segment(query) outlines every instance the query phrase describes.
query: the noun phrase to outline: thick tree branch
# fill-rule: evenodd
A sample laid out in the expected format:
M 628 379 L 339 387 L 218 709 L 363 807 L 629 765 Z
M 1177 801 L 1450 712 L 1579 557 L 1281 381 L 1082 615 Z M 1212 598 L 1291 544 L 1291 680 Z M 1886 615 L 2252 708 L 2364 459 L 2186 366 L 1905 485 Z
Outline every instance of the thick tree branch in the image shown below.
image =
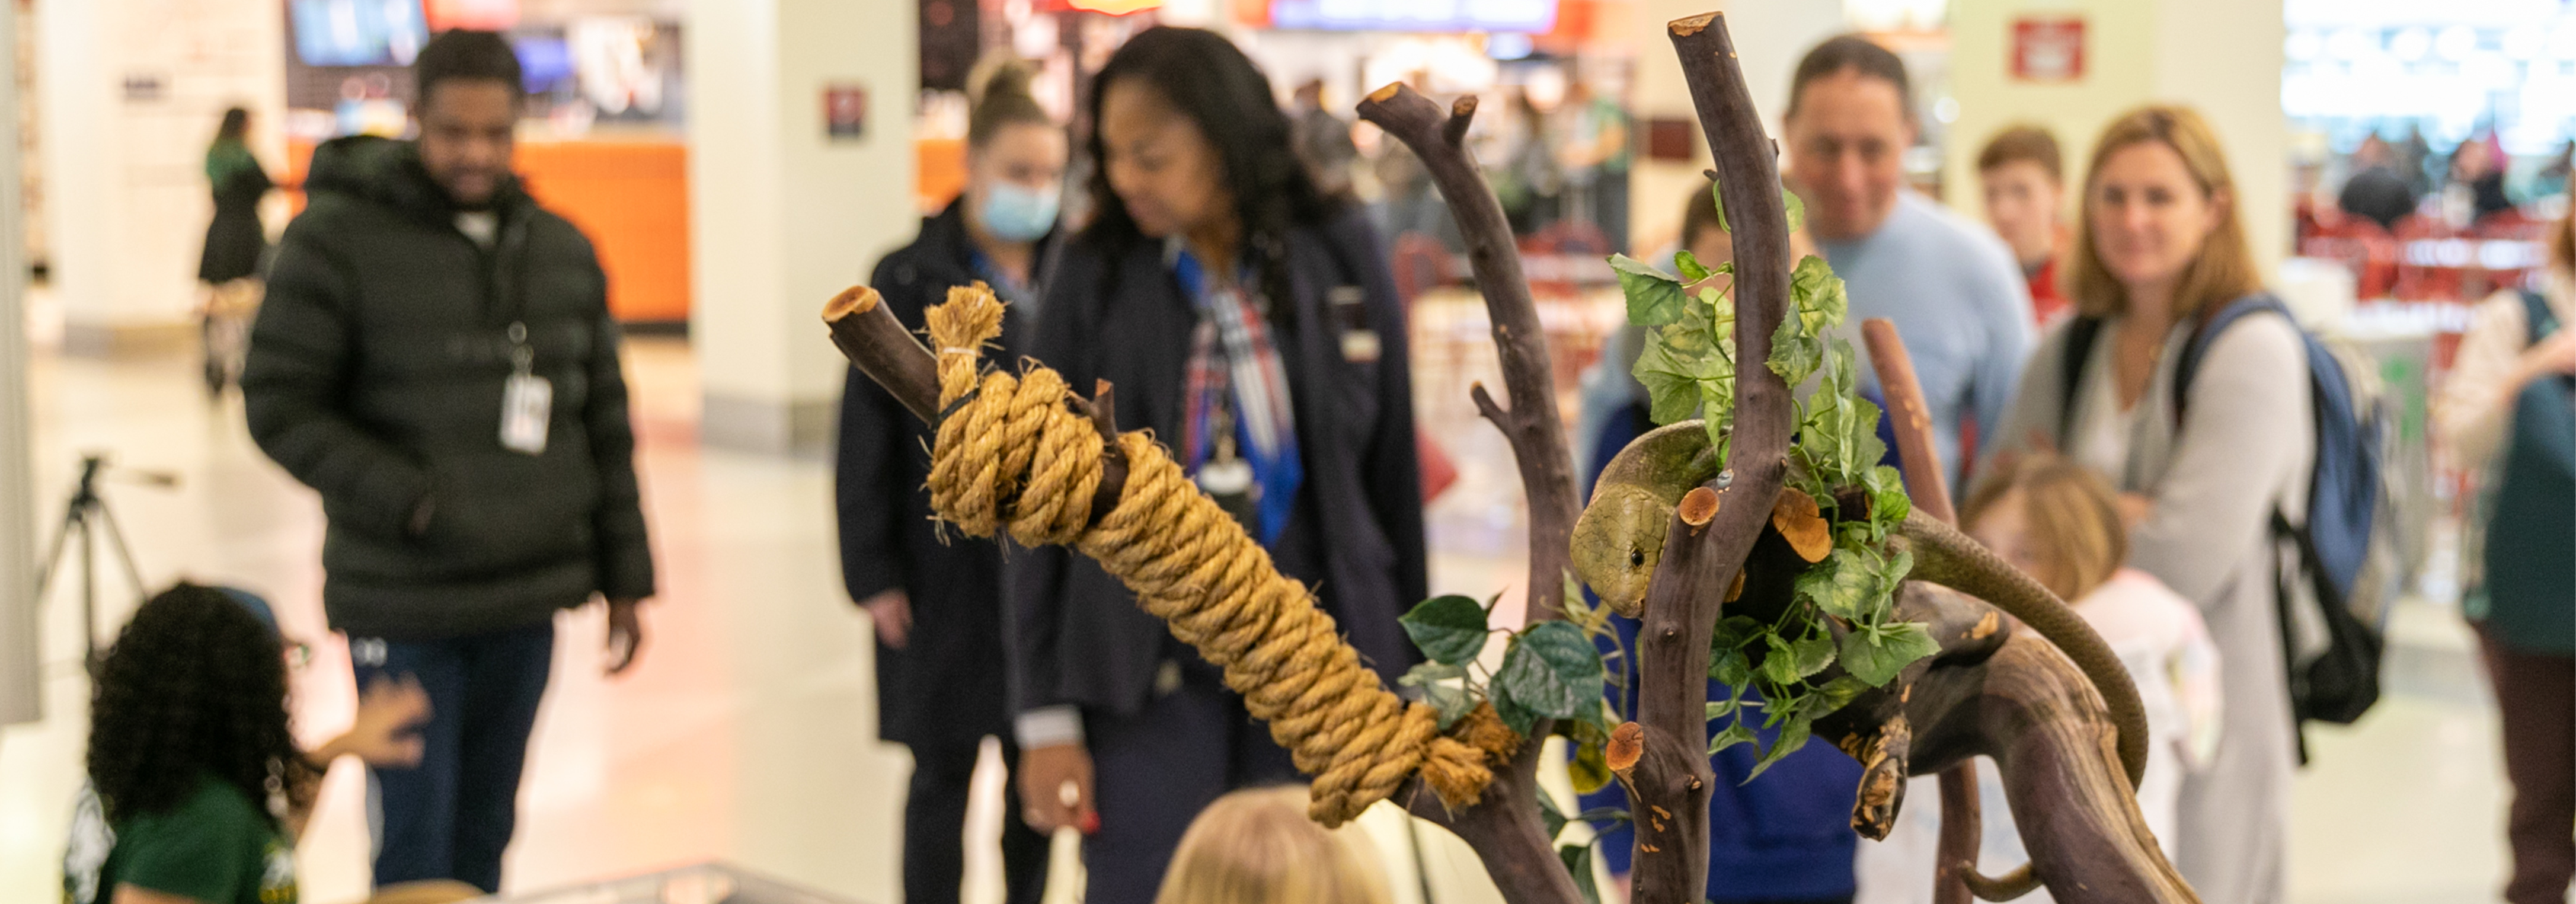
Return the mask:
M 1712 13 L 1670 22 L 1667 27 L 1719 172 L 1720 194 L 1734 237 L 1737 320 L 1734 331 L 1737 393 L 1727 468 L 1708 488 L 1721 494 L 1721 506 L 1703 529 L 1676 519 L 1669 528 L 1664 555 L 1650 584 L 1638 646 L 1640 670 L 1637 722 L 1674 740 L 1705 738 L 1706 673 L 1711 632 L 1729 588 L 1763 530 L 1786 474 L 1786 457 L 1792 426 L 1792 403 L 1786 383 L 1767 366 L 1773 335 L 1789 306 L 1789 232 L 1781 198 L 1774 144 L 1762 128 L 1721 15 Z M 1707 809 L 1712 778 L 1704 752 L 1682 758 L 1645 757 L 1632 783 L 1636 811 L 1682 813 L 1663 843 L 1649 848 L 1641 830 L 1634 874 L 1635 900 L 1647 904 L 1695 902 L 1704 898 L 1708 859 Z M 1648 774 L 1665 762 L 1680 775 Z
M 1580 508 L 1565 429 L 1555 401 L 1552 361 L 1508 224 L 1463 138 L 1477 105 L 1473 97 L 1460 98 L 1446 113 L 1437 104 L 1398 82 L 1377 90 L 1359 105 L 1358 113 L 1413 150 L 1440 190 L 1466 242 L 1476 284 L 1486 301 L 1510 407 L 1502 410 L 1479 387 L 1476 404 L 1508 438 L 1527 494 L 1530 543 L 1527 620 L 1560 618 L 1563 578 L 1570 570 L 1570 536 Z

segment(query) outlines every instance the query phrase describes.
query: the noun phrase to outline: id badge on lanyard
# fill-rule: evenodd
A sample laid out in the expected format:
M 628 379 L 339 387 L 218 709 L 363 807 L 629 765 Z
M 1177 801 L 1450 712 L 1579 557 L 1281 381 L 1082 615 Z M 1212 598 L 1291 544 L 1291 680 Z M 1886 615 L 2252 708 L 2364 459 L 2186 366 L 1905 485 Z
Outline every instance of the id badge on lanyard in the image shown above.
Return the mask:
M 533 373 L 534 349 L 528 344 L 525 324 L 512 323 L 507 334 L 512 346 L 513 372 L 505 384 L 499 440 L 505 448 L 528 455 L 541 455 L 547 447 L 551 415 L 552 389 L 550 381 Z

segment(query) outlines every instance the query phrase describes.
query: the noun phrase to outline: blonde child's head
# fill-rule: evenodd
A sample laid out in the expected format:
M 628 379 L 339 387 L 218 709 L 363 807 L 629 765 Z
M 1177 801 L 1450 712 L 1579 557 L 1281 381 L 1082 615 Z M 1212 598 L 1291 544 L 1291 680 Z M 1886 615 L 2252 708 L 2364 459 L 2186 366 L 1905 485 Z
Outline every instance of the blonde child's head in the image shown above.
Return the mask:
M 2024 453 L 1981 484 L 1962 512 L 1962 524 L 1970 535 L 2066 601 L 2076 601 L 2109 579 L 2126 558 L 2126 533 L 2111 485 L 2094 471 L 2051 453 Z
M 1387 882 L 1374 856 L 1356 828 L 1328 830 L 1307 818 L 1307 790 L 1294 785 L 1236 791 L 1219 798 L 1196 817 L 1179 844 L 1156 900 L 1157 904 L 1386 904 L 1391 900 Z

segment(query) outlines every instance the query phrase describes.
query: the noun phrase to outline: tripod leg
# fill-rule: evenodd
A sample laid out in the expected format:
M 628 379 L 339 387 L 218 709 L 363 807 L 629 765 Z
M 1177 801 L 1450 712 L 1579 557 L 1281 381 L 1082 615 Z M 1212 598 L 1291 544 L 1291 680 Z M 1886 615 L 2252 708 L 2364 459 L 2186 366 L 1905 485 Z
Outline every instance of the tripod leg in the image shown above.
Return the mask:
M 41 603 L 53 577 L 58 573 L 66 543 L 74 532 L 81 529 L 83 516 L 80 508 L 77 504 L 68 509 L 63 522 L 52 539 L 50 550 L 43 560 L 37 579 L 35 591 L 37 600 Z
M 138 600 L 148 597 L 151 592 L 150 587 L 145 583 L 135 559 L 118 523 L 102 499 L 95 508 L 97 518 L 104 526 L 104 532 L 121 564 L 122 569 L 135 591 Z

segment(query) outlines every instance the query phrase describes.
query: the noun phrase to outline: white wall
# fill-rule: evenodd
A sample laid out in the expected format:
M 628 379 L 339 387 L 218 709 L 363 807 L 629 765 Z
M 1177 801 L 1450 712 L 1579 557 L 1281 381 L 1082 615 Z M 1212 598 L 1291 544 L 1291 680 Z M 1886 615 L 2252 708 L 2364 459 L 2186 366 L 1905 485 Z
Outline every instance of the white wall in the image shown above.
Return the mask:
M 68 342 L 76 352 L 111 351 L 138 333 L 166 332 L 187 322 L 197 299 L 195 273 L 211 203 L 202 168 L 204 150 L 226 106 L 243 105 L 254 112 L 253 148 L 272 170 L 281 165 L 284 47 L 279 0 L 38 0 L 35 12 L 39 126 L 53 282 L 66 313 Z M 158 97 L 127 99 L 127 79 L 158 79 Z
M 914 213 L 911 120 L 918 88 L 915 6 L 907 0 L 692 0 L 684 36 L 691 104 L 689 165 L 694 292 L 692 331 L 706 401 L 701 438 L 713 445 L 776 451 L 813 448 L 827 439 L 846 365 L 824 336 L 818 313 L 832 295 L 865 279 L 878 257 L 910 240 L 919 225 Z M 824 135 L 823 92 L 827 83 L 865 85 L 870 101 L 865 140 L 831 142 Z
M 2148 102 L 2180 102 L 2206 115 L 2224 143 L 2243 201 L 2244 224 L 2266 275 L 2275 272 L 2288 242 L 2287 128 L 2280 104 L 2285 29 L 2281 0 L 1955 0 L 1950 7 L 1952 90 L 1961 107 L 1945 152 L 1945 182 L 1966 214 L 1978 216 L 1974 160 L 1984 141 L 2007 124 L 2030 123 L 2049 127 L 2061 141 L 2070 186 L 2081 183 L 2093 140 L 2114 117 Z M 2086 77 L 2066 84 L 2013 81 L 2008 72 L 2011 21 L 2023 15 L 2073 15 L 2086 18 Z M 2068 217 L 2077 215 L 2070 196 Z
M 1631 175 L 1631 233 L 1636 251 L 1649 254 L 1677 236 L 1685 196 L 1703 181 L 1709 160 L 1694 108 L 1666 30 L 1667 22 L 1716 9 L 1724 12 L 1749 92 L 1775 140 L 1781 133 L 1780 117 L 1785 110 L 1790 80 L 1798 61 L 1817 43 L 1845 30 L 1842 0 L 1753 0 L 1744 3 L 1714 0 L 1647 0 L 1637 18 L 1640 29 L 1634 98 L 1635 128 L 1631 137 L 1641 148 Z M 1641 150 L 1649 118 L 1679 118 L 1693 123 L 1694 158 L 1686 164 L 1645 160 Z

